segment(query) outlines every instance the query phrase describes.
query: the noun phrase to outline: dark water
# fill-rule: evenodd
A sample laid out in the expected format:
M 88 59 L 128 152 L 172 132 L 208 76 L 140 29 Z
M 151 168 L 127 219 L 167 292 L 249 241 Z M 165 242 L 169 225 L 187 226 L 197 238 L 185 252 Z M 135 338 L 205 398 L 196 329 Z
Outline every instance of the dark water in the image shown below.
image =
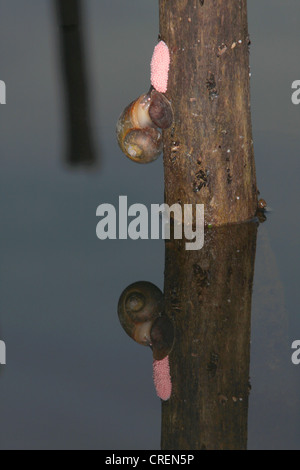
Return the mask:
M 163 288 L 164 246 L 163 241 L 98 241 L 95 235 L 97 206 L 105 201 L 117 205 L 119 195 L 127 195 L 130 203 L 139 202 L 147 205 L 163 202 L 163 172 L 162 159 L 147 167 L 135 165 L 121 155 L 115 139 L 115 123 L 125 104 L 149 88 L 149 63 L 158 32 L 158 9 L 154 1 L 85 0 L 83 9 L 85 58 L 94 153 L 98 165 L 88 168 L 75 168 L 68 165 L 68 138 L 60 40 L 55 5 L 51 0 L 0 0 L 0 78 L 7 84 L 7 105 L 0 107 L 1 199 L 0 337 L 7 345 L 7 366 L 0 369 L 0 449 L 75 449 L 160 449 L 161 406 L 153 389 L 151 352 L 132 343 L 120 328 L 116 313 L 118 298 L 124 287 L 137 280 L 145 279 Z M 267 222 L 259 228 L 252 311 L 251 390 L 249 411 L 248 444 L 249 449 L 300 449 L 300 367 L 291 364 L 291 343 L 300 338 L 298 271 L 299 249 L 299 196 L 300 108 L 291 103 L 291 83 L 300 78 L 298 58 L 300 5 L 298 1 L 268 0 L 252 0 L 249 4 L 249 25 L 252 41 L 252 108 L 258 182 L 261 193 L 272 209 Z

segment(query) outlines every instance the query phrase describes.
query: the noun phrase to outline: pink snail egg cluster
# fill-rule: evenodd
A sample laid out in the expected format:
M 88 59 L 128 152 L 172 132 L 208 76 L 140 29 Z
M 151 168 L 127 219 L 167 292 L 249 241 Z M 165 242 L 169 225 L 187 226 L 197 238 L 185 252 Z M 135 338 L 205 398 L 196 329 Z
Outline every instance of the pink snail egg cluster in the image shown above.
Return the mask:
M 156 390 L 158 397 L 165 401 L 169 400 L 171 396 L 172 392 L 172 385 L 170 373 L 169 355 L 162 360 L 155 360 L 153 363 L 153 374 L 154 382 Z
M 164 41 L 160 41 L 155 48 L 154 51 L 151 63 L 151 84 L 158 92 L 162 93 L 166 93 L 168 86 L 168 82 L 170 63 L 170 53 L 168 47 Z

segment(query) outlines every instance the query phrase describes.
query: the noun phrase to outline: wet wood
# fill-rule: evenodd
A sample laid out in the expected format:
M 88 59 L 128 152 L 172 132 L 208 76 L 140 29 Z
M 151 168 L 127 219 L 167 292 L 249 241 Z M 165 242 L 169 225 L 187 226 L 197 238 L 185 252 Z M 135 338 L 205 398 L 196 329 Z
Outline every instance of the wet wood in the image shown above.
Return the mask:
M 171 68 L 167 96 L 171 99 L 175 115 L 174 126 L 164 134 L 164 144 L 165 186 L 166 202 L 170 205 L 178 202 L 182 204 L 201 203 L 205 205 L 206 223 L 217 225 L 244 221 L 253 218 L 257 207 L 257 192 L 250 109 L 249 48 L 250 41 L 248 33 L 246 0 L 160 0 L 160 29 L 161 37 L 169 46 L 171 53 Z
M 166 244 L 165 301 L 166 313 L 173 319 L 175 328 L 175 342 L 170 358 L 173 392 L 170 400 L 162 405 L 162 450 L 184 450 L 213 449 L 230 450 L 247 449 L 247 428 L 249 385 L 251 302 L 257 229 L 257 225 L 251 222 L 239 225 L 227 225 L 207 232 L 205 247 L 199 251 L 186 252 L 184 241 L 171 241 Z

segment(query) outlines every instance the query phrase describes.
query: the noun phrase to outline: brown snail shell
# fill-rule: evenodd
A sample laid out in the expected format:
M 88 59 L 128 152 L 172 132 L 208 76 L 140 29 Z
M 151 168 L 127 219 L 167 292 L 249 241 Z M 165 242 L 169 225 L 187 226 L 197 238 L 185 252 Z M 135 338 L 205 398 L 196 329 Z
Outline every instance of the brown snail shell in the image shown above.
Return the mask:
M 167 315 L 163 315 L 156 319 L 152 326 L 150 335 L 151 341 L 151 345 L 153 352 L 153 356 L 155 360 L 163 360 L 169 354 L 172 349 L 174 341 L 174 327 L 172 322 Z
M 162 291 L 151 283 L 142 281 L 131 285 L 125 289 L 120 298 L 118 306 L 118 313 L 120 322 L 126 332 L 129 336 L 140 344 L 147 346 L 151 345 L 151 339 L 150 335 L 153 322 L 160 316 L 163 310 L 164 301 Z
M 164 299 L 163 294 L 160 289 L 150 282 L 145 282 L 141 281 L 133 284 L 125 289 L 120 298 L 118 305 L 118 314 L 120 322 L 126 333 L 137 342 L 142 345 L 152 347 L 154 359 L 160 360 L 166 357 L 172 348 L 174 339 L 174 330 L 172 322 L 167 316 L 163 314 L 164 306 Z
M 171 104 L 167 98 L 161 93 L 155 90 L 151 90 L 151 98 L 149 110 L 149 115 L 153 123 L 158 127 L 162 129 L 168 129 L 172 125 L 174 118 L 173 112 Z
M 148 163 L 156 160 L 163 150 L 162 134 L 160 129 L 165 129 L 171 126 L 173 119 L 173 111 L 170 103 L 164 95 L 151 88 L 147 94 L 142 95 L 125 108 L 118 121 L 117 126 L 117 135 L 119 146 L 126 156 L 132 160 L 139 163 Z

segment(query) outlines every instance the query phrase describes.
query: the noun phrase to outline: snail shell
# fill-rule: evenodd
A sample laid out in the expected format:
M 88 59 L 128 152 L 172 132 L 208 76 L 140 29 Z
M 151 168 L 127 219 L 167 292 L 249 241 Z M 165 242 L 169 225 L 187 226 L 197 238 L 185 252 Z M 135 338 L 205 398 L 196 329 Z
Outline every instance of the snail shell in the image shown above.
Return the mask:
M 117 135 L 119 146 L 126 156 L 132 160 L 139 163 L 148 163 L 156 160 L 163 150 L 162 134 L 160 129 L 165 129 L 171 126 L 173 119 L 173 111 L 170 103 L 164 95 L 151 88 L 147 94 L 142 95 L 125 108 L 118 121 L 117 126 Z
M 151 346 L 153 351 L 153 355 L 154 359 L 160 361 L 169 355 L 171 351 L 173 346 L 175 333 L 174 332 L 174 327 L 172 322 L 167 315 L 163 315 L 154 321 L 150 334 L 151 342 Z
M 120 322 L 126 333 L 137 342 L 142 345 L 152 347 L 154 359 L 160 360 L 166 357 L 172 348 L 174 339 L 174 328 L 172 322 L 167 316 L 163 314 L 164 306 L 164 299 L 163 294 L 158 287 L 151 283 L 142 281 L 131 285 L 125 289 L 120 298 L 118 306 L 118 314 Z
M 118 313 L 120 322 L 126 333 L 133 339 L 140 344 L 147 346 L 151 345 L 151 329 L 154 322 L 163 312 L 164 301 L 162 291 L 151 283 L 142 281 L 131 285 L 125 289 L 120 298 L 118 306 Z

